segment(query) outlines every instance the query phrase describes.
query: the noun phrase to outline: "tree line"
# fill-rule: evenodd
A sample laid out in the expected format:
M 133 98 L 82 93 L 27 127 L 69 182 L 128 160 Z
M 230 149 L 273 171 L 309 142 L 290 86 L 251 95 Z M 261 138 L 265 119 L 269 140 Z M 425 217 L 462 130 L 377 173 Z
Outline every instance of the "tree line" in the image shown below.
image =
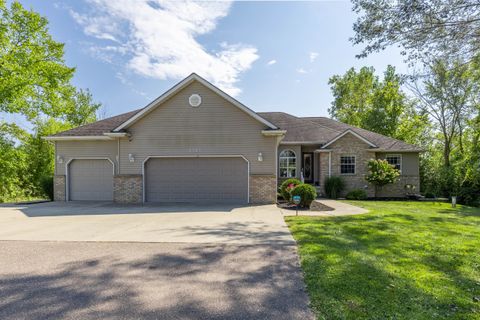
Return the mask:
M 391 46 L 399 46 L 412 72 L 406 75 L 398 75 L 392 66 L 388 66 L 382 78 L 376 76 L 374 68 L 364 67 L 359 70 L 351 69 L 344 74 L 331 77 L 329 82 L 334 98 L 329 113 L 332 117 L 344 122 L 420 146 L 426 151 L 422 153 L 420 160 L 421 189 L 424 194 L 442 197 L 459 196 L 463 204 L 480 205 L 480 5 L 479 1 L 455 0 L 409 0 L 403 1 L 353 0 L 354 10 L 359 16 L 354 26 L 355 35 L 351 40 L 358 45 L 364 45 L 364 49 L 357 57 L 362 58 Z
M 100 104 L 94 102 L 91 94 L 88 90 L 78 89 L 70 83 L 76 69 L 66 66 L 64 59 L 64 45 L 53 40 L 48 31 L 48 20 L 32 10 L 27 10 L 18 2 L 12 2 L 9 7 L 5 0 L 0 0 L 0 111 L 4 119 L 0 121 L 0 202 L 39 198 L 52 197 L 53 187 L 54 152 L 52 144 L 40 138 L 45 136 L 91 122 L 96 120 Z M 14 118 L 19 121 L 6 120 Z
M 479 204 L 480 193 L 480 2 L 467 0 L 415 0 L 395 1 L 373 0 L 351 0 L 358 18 L 353 27 L 355 34 L 351 41 L 364 47 L 358 57 L 362 58 L 391 46 L 399 47 L 412 70 L 411 74 L 401 75 L 390 65 L 384 72 L 383 77 L 376 76 L 374 68 L 349 69 L 344 75 L 333 75 L 329 80 L 334 98 L 329 113 L 334 119 L 421 146 L 425 150 L 420 159 L 421 188 L 423 192 L 439 196 L 459 196 L 464 203 Z M 15 115 L 25 120 L 26 128 L 12 121 L 0 120 L 0 202 L 51 195 L 54 155 L 53 146 L 40 137 L 98 120 L 97 113 L 101 105 L 95 102 L 89 91 L 77 88 L 71 84 L 75 70 L 64 62 L 64 44 L 55 41 L 48 32 L 48 19 L 14 1 L 8 6 L 5 0 L 0 0 L 0 112 L 4 115 Z

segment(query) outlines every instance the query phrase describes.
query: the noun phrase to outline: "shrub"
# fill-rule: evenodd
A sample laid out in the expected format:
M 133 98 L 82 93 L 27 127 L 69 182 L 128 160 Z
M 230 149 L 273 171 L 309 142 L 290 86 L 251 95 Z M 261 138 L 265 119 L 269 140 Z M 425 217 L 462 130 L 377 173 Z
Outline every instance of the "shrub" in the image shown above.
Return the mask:
M 427 198 L 431 199 L 435 198 L 435 197 L 434 193 L 430 192 L 426 192 L 425 194 L 425 198 Z
M 40 179 L 40 183 L 43 193 L 51 200 L 53 200 L 54 195 L 53 178 L 52 176 L 44 176 Z
M 351 200 L 363 200 L 367 199 L 367 194 L 365 190 L 359 189 L 355 189 L 347 193 L 346 198 L 346 199 Z
M 388 184 L 396 182 L 400 174 L 399 170 L 390 164 L 386 160 L 378 159 L 370 159 L 367 164 L 368 168 L 368 174 L 365 179 L 376 186 L 381 187 Z
M 291 200 L 291 196 L 290 194 L 291 190 L 297 186 L 298 185 L 302 184 L 303 183 L 299 180 L 294 178 L 289 178 L 282 183 L 280 187 L 280 193 L 283 199 L 287 201 L 289 201 Z
M 338 176 L 332 176 L 325 179 L 325 192 L 327 196 L 328 197 L 332 199 L 336 199 L 341 192 L 343 191 L 345 184 L 342 178 Z
M 311 203 L 316 197 L 317 196 L 315 187 L 312 186 L 308 184 L 301 184 L 296 186 L 292 191 L 291 189 L 291 196 L 300 196 L 301 198 L 300 206 L 303 207 L 309 207 Z

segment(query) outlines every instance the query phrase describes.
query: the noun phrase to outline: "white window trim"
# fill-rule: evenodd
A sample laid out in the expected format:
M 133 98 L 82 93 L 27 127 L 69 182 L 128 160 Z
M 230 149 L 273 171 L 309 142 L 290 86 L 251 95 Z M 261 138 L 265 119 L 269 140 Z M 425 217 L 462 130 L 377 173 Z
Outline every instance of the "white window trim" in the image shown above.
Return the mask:
M 343 154 L 345 155 L 340 155 L 339 160 L 339 171 L 340 175 L 349 176 L 356 175 L 356 163 L 357 165 L 356 159 L 356 155 L 348 155 Z M 354 172 L 352 173 L 342 173 L 341 170 L 342 163 L 341 160 L 342 157 L 353 157 L 354 159 Z
M 287 179 L 297 177 L 297 162 L 298 158 L 297 157 L 296 152 L 290 149 L 284 149 L 279 153 L 278 160 L 278 176 L 281 178 L 285 178 Z M 292 152 L 294 154 L 295 162 L 295 176 L 293 177 L 282 177 L 281 174 L 281 169 L 282 169 L 280 165 L 280 158 L 282 157 L 282 153 L 287 152 L 289 151 Z M 288 166 L 287 169 L 288 171 Z M 290 156 L 289 158 L 291 158 Z
M 386 154 L 385 156 L 385 160 L 389 161 L 386 159 L 389 157 L 399 157 L 399 158 L 400 170 L 399 168 L 400 173 L 402 173 L 403 165 L 403 159 L 401 154 Z

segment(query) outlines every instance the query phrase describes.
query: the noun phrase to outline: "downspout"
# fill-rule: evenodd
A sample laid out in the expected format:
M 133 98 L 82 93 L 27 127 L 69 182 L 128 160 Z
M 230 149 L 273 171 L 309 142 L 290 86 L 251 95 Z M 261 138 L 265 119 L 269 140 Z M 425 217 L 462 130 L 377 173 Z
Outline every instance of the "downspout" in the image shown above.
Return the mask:
M 57 175 L 57 156 L 58 158 L 57 149 L 57 141 L 54 141 L 54 175 Z
M 117 147 L 117 175 L 121 174 L 120 173 L 120 140 L 118 137 L 117 142 L 118 140 Z
M 329 177 L 331 177 L 331 150 L 329 153 Z

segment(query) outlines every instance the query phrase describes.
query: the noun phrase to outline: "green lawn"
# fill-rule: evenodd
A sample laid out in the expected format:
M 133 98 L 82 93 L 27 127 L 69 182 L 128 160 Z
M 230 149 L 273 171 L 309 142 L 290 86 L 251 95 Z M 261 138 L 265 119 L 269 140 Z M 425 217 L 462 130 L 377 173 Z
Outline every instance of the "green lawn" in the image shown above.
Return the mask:
M 480 319 L 480 209 L 458 206 L 454 210 L 446 203 L 347 201 L 371 210 L 368 214 L 346 217 L 331 218 L 315 217 L 287 217 L 286 221 L 299 245 L 299 251 L 312 306 L 319 319 Z

